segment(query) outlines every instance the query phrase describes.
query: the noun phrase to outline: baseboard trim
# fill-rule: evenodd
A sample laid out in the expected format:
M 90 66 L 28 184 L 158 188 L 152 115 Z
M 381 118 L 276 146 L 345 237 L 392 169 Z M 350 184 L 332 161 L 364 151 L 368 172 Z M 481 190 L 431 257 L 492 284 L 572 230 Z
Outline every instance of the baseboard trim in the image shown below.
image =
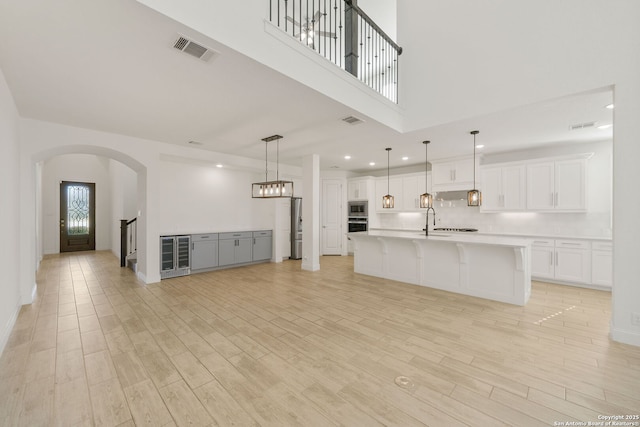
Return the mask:
M 613 340 L 622 343 L 636 346 L 640 346 L 640 332 L 627 330 L 622 329 L 611 326 L 610 335 Z
M 12 314 L 5 325 L 0 336 L 0 355 L 3 354 L 4 350 L 18 317 L 20 311 L 21 305 L 18 300 L 18 302 Z
M 315 264 L 311 262 L 303 261 L 301 265 L 301 269 L 303 270 L 310 271 L 316 271 L 320 270 L 320 266 L 319 264 Z

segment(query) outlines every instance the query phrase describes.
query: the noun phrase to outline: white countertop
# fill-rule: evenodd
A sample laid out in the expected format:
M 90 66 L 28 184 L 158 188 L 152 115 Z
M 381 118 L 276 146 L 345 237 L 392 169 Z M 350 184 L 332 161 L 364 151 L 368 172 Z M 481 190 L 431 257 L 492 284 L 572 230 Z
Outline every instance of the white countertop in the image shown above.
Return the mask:
M 531 245 L 532 240 L 527 238 L 519 237 L 491 235 L 474 233 L 448 232 L 434 232 L 430 231 L 427 237 L 424 231 L 377 230 L 352 233 L 347 233 L 347 236 L 356 238 L 361 237 L 376 237 L 406 239 L 433 241 L 492 245 L 516 247 L 526 247 Z
M 557 234 L 539 234 L 525 233 L 503 232 L 490 231 L 488 232 L 484 231 L 472 232 L 468 233 L 439 231 L 437 233 L 448 233 L 463 234 L 508 237 L 525 238 L 536 239 L 552 239 L 575 240 L 591 240 L 611 242 L 613 237 L 607 236 L 581 236 Z M 424 231 L 414 230 L 384 229 L 370 229 L 373 231 L 388 231 L 407 232 L 424 233 Z M 430 229 L 430 235 L 432 232 Z

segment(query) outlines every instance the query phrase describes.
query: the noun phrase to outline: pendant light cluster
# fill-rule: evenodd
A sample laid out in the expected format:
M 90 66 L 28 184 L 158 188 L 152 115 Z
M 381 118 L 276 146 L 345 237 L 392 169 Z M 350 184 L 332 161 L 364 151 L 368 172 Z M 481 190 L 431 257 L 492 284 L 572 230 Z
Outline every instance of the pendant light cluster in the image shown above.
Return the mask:
M 386 150 L 388 154 L 388 189 L 387 193 L 383 198 L 382 202 L 383 204 L 383 208 L 394 208 L 394 198 L 393 196 L 389 194 L 390 190 L 389 166 L 390 162 L 390 152 L 393 148 L 386 148 Z
M 428 145 L 431 141 L 422 141 L 425 146 L 425 193 L 420 195 L 420 208 L 433 208 L 433 199 L 432 195 L 428 193 Z
M 262 139 L 265 143 L 265 182 L 252 183 L 252 198 L 272 198 L 293 197 L 293 182 L 289 181 L 279 180 L 279 140 L 283 138 L 281 135 L 274 135 Z M 268 143 L 275 140 L 277 144 L 276 171 L 276 181 L 268 181 Z
M 478 129 L 470 132 L 471 135 L 473 135 L 473 180 L 474 184 L 472 190 L 468 191 L 467 196 L 467 202 L 468 206 L 481 206 L 482 199 L 482 195 L 480 191 L 476 189 L 475 180 L 476 172 L 475 168 L 476 164 L 476 136 L 479 132 Z

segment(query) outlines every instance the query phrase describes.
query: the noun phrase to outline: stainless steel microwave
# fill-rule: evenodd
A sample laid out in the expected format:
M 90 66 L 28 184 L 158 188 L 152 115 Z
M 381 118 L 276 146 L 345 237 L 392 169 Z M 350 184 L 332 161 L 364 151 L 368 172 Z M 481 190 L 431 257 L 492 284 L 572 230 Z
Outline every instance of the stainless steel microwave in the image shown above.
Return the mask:
M 362 217 L 368 217 L 368 201 L 348 201 L 348 216 L 351 217 L 357 216 Z

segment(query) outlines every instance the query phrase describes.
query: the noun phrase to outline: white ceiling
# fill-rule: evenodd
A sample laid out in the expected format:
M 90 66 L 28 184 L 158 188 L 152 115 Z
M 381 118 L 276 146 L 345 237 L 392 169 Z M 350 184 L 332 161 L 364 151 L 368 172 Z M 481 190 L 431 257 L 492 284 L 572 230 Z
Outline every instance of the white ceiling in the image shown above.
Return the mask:
M 0 2 L 0 64 L 14 97 L 21 116 L 186 146 L 192 141 L 199 142 L 198 148 L 264 160 L 265 148 L 261 138 L 277 133 L 285 137 L 280 143 L 280 162 L 300 166 L 302 157 L 314 153 L 320 155 L 322 169 L 335 169 L 362 172 L 386 167 L 387 156 L 384 147 L 392 147 L 391 168 L 424 162 L 423 140 L 430 139 L 430 159 L 472 154 L 470 130 L 479 129 L 478 143 L 486 146 L 478 152 L 494 153 L 548 145 L 611 140 L 612 129 L 597 129 L 598 124 L 612 124 L 612 111 L 604 108 L 612 99 L 612 92 L 607 88 L 402 134 L 365 117 L 353 110 L 161 15 L 132 0 L 57 0 L 16 0 Z M 207 64 L 171 48 L 180 33 L 220 53 Z M 366 121 L 356 125 L 347 125 L 340 119 L 350 115 L 361 117 Z M 571 125 L 595 121 L 596 127 L 570 131 Z M 343 158 L 347 153 L 353 157 L 348 161 Z M 378 164 L 373 167 L 368 165 L 371 160 Z

